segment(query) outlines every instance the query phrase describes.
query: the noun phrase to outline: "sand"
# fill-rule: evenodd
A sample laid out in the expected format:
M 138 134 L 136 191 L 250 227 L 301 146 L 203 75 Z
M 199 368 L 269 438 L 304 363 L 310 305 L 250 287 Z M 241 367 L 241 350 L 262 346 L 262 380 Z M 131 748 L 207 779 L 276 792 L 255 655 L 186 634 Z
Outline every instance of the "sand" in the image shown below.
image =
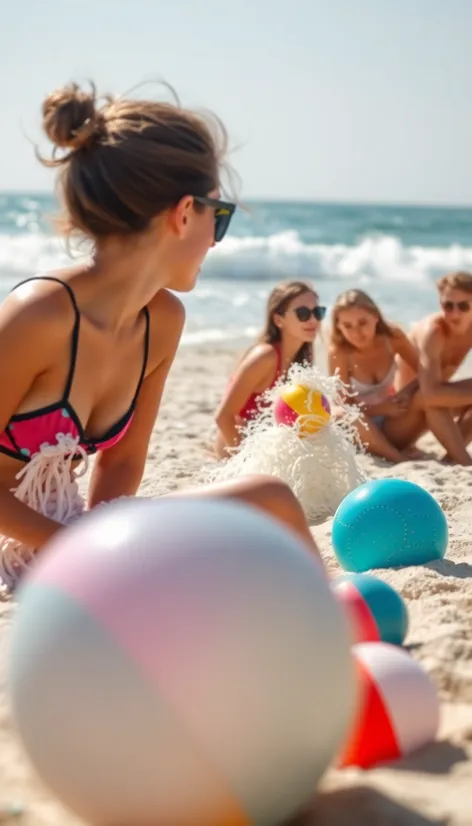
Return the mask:
M 405 463 L 392 468 L 366 457 L 361 457 L 362 467 L 373 478 L 393 476 L 412 480 L 422 485 L 438 499 L 447 517 L 450 531 L 450 543 L 446 560 L 423 567 L 376 573 L 401 591 L 408 604 L 411 620 L 407 644 L 412 655 L 425 667 L 437 684 L 441 698 L 442 720 L 438 741 L 407 759 L 366 772 L 353 769 L 328 772 L 304 823 L 322 826 L 425 826 L 472 826 L 472 550 L 470 539 L 472 508 L 472 470 L 443 465 L 439 460 Z M 142 495 L 155 496 L 185 486 L 206 460 L 213 413 L 234 360 L 234 353 L 225 350 L 185 348 L 181 350 L 169 378 L 160 414 L 154 432 L 141 491 Z M 26 806 L 21 822 L 33 826 L 67 826 L 76 822 L 34 779 L 12 729 L 6 694 L 6 656 L 12 609 L 9 604 L 0 604 L 0 806 L 20 799 Z M 330 546 L 330 520 L 312 528 L 329 571 L 335 574 L 339 571 Z M 425 438 L 422 445 L 442 455 L 433 439 Z

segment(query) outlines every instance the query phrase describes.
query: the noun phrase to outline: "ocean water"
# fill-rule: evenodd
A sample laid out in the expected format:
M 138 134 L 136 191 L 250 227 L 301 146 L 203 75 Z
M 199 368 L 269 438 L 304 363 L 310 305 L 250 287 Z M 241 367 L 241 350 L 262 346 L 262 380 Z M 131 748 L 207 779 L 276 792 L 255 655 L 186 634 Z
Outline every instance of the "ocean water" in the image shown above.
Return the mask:
M 338 294 L 347 288 L 360 287 L 369 292 L 389 318 L 406 325 L 437 307 L 436 279 L 447 271 L 460 268 L 472 270 L 472 208 L 453 208 L 309 203 L 251 202 L 237 212 L 227 238 L 208 254 L 196 290 L 182 297 L 187 307 L 187 320 L 184 338 L 185 342 L 215 342 L 252 336 L 261 327 L 267 293 L 280 280 L 302 278 L 314 282 L 322 303 L 330 307 Z M 57 206 L 51 195 L 23 194 L 0 194 L 0 297 L 22 278 L 72 262 L 64 242 L 52 232 L 51 219 Z

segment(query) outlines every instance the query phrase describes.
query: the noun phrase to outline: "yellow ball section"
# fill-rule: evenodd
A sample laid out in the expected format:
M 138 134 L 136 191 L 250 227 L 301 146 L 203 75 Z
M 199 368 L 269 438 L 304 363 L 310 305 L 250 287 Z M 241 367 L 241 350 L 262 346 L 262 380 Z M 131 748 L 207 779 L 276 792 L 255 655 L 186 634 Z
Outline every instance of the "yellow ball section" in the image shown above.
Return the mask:
M 289 385 L 282 388 L 280 395 L 283 402 L 297 414 L 297 424 L 300 435 L 311 435 L 316 433 L 330 422 L 331 415 L 329 401 L 321 391 L 307 387 L 303 385 Z

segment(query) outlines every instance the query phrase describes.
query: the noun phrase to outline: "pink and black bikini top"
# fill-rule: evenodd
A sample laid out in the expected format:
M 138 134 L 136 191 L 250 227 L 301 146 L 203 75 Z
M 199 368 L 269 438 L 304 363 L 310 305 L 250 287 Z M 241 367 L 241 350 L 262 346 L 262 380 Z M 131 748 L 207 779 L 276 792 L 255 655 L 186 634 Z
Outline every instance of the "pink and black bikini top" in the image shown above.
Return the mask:
M 33 455 L 38 452 L 43 444 L 56 445 L 58 434 L 70 435 L 88 455 L 112 447 L 123 437 L 131 424 L 137 400 L 146 371 L 148 357 L 150 320 L 147 307 L 143 308 L 145 319 L 145 328 L 143 362 L 139 381 L 131 405 L 125 414 L 101 438 L 87 438 L 80 420 L 69 399 L 75 371 L 79 341 L 81 315 L 73 291 L 67 283 L 51 276 L 39 276 L 20 282 L 23 284 L 33 280 L 45 280 L 59 283 L 65 288 L 71 300 L 75 316 L 71 339 L 70 367 L 63 396 L 57 402 L 35 410 L 13 415 L 4 431 L 0 433 L 0 452 L 27 463 Z M 81 458 L 79 453 L 76 458 Z

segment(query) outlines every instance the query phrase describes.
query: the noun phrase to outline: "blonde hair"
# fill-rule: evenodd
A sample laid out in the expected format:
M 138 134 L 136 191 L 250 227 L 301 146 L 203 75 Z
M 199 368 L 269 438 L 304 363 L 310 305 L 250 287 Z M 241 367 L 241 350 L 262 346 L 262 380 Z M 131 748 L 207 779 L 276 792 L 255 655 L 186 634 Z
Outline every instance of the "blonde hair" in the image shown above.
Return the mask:
M 342 311 L 353 308 L 362 309 L 377 318 L 376 334 L 381 335 L 392 336 L 393 332 L 392 328 L 385 319 L 380 309 L 373 299 L 366 293 L 362 290 L 352 289 L 341 293 L 336 299 L 332 311 L 331 343 L 339 347 L 352 347 L 342 333 L 339 327 L 339 316 Z
M 440 294 L 447 288 L 459 290 L 463 292 L 472 294 L 472 274 L 462 271 L 459 271 L 451 273 L 445 275 L 437 281 L 437 288 Z

